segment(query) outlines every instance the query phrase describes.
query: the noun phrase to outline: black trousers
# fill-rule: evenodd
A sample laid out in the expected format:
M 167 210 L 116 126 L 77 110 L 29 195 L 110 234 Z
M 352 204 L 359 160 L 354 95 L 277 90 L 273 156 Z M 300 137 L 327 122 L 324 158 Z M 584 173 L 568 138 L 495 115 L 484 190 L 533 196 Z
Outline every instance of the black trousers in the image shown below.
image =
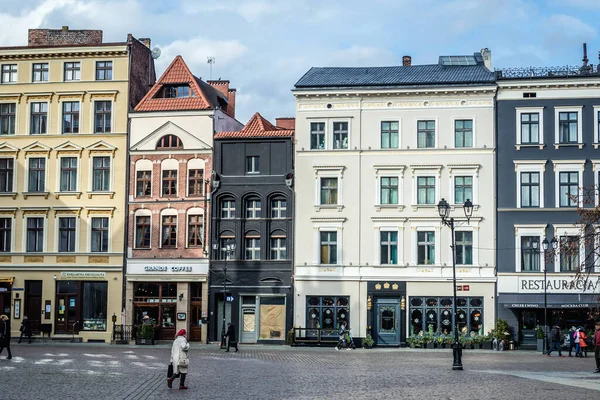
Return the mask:
M 31 331 L 29 330 L 27 331 L 22 331 L 20 335 L 20 337 L 18 343 L 21 343 L 22 340 L 24 335 L 28 337 L 29 343 L 31 343 Z
M 12 357 L 12 355 L 10 347 L 10 343 L 9 341 L 5 341 L 3 340 L 1 345 L 0 346 L 0 355 L 4 349 L 5 348 L 6 348 L 8 353 L 8 357 L 6 358 L 11 359 Z
M 228 340 L 227 349 L 228 352 L 230 348 L 230 347 L 234 347 L 237 353 L 238 350 L 239 352 L 237 341 L 233 342 L 230 340 Z
M 184 386 L 187 374 L 188 373 L 178 373 L 173 375 L 171 379 L 173 380 L 179 378 L 180 378 L 180 386 Z

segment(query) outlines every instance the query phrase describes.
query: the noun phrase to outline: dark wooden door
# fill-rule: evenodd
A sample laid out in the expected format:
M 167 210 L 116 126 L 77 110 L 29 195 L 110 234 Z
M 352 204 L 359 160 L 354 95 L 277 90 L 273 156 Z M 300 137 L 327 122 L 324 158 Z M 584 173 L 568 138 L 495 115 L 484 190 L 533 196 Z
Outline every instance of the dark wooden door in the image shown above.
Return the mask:
M 55 324 L 55 334 L 71 334 L 74 330 L 74 326 L 77 321 L 77 305 L 78 299 L 76 295 L 57 295 L 57 304 L 55 312 L 56 317 Z
M 42 297 L 42 281 L 25 281 L 25 293 L 24 316 L 28 317 L 32 332 L 39 332 L 41 323 Z
M 202 328 L 201 321 L 201 304 L 192 304 L 190 311 L 190 341 L 201 341 L 201 332 Z

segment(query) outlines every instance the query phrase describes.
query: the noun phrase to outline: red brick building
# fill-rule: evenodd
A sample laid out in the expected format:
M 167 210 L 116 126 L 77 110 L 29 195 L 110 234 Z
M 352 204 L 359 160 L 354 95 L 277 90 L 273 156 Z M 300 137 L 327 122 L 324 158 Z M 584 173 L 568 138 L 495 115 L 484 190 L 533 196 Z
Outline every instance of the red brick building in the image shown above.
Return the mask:
M 126 279 L 127 313 L 129 322 L 138 325 L 146 315 L 158 326 L 156 339 L 171 340 L 177 330 L 183 328 L 188 330 L 191 340 L 206 340 L 206 330 L 202 328 L 202 320 L 208 317 L 208 288 L 207 284 L 210 250 L 208 240 L 210 184 L 212 165 L 214 132 L 238 130 L 243 126 L 234 118 L 236 90 L 229 88 L 229 81 L 215 81 L 205 82 L 193 75 L 181 57 L 177 56 L 158 81 L 130 114 L 131 122 L 128 200 L 128 241 Z

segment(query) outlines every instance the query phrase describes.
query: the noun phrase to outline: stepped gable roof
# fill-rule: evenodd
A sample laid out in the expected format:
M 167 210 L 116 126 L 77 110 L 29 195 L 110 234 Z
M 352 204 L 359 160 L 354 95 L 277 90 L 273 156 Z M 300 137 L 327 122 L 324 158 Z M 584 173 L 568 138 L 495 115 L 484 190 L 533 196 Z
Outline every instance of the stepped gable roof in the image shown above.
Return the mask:
M 219 101 L 227 103 L 227 98 L 220 93 L 220 92 L 193 75 L 182 58 L 178 54 L 156 83 L 134 109 L 134 111 L 144 112 L 161 111 L 174 111 L 216 109 L 219 105 Z M 189 84 L 192 97 L 165 98 L 161 97 L 157 97 L 165 85 L 175 85 L 177 84 Z
M 277 127 L 272 124 L 257 112 L 250 119 L 240 131 L 230 132 L 218 132 L 214 135 L 214 139 L 234 139 L 238 138 L 242 139 L 247 138 L 266 138 L 289 137 L 294 137 L 294 130 L 290 130 Z

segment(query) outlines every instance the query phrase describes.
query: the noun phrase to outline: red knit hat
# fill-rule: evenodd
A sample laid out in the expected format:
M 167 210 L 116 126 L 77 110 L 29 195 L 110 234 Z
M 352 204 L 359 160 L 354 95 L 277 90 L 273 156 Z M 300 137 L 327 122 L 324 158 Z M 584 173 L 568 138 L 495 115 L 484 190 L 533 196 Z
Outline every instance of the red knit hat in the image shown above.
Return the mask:
M 185 329 L 182 329 L 178 331 L 177 336 L 185 336 L 187 332 L 186 331 Z

